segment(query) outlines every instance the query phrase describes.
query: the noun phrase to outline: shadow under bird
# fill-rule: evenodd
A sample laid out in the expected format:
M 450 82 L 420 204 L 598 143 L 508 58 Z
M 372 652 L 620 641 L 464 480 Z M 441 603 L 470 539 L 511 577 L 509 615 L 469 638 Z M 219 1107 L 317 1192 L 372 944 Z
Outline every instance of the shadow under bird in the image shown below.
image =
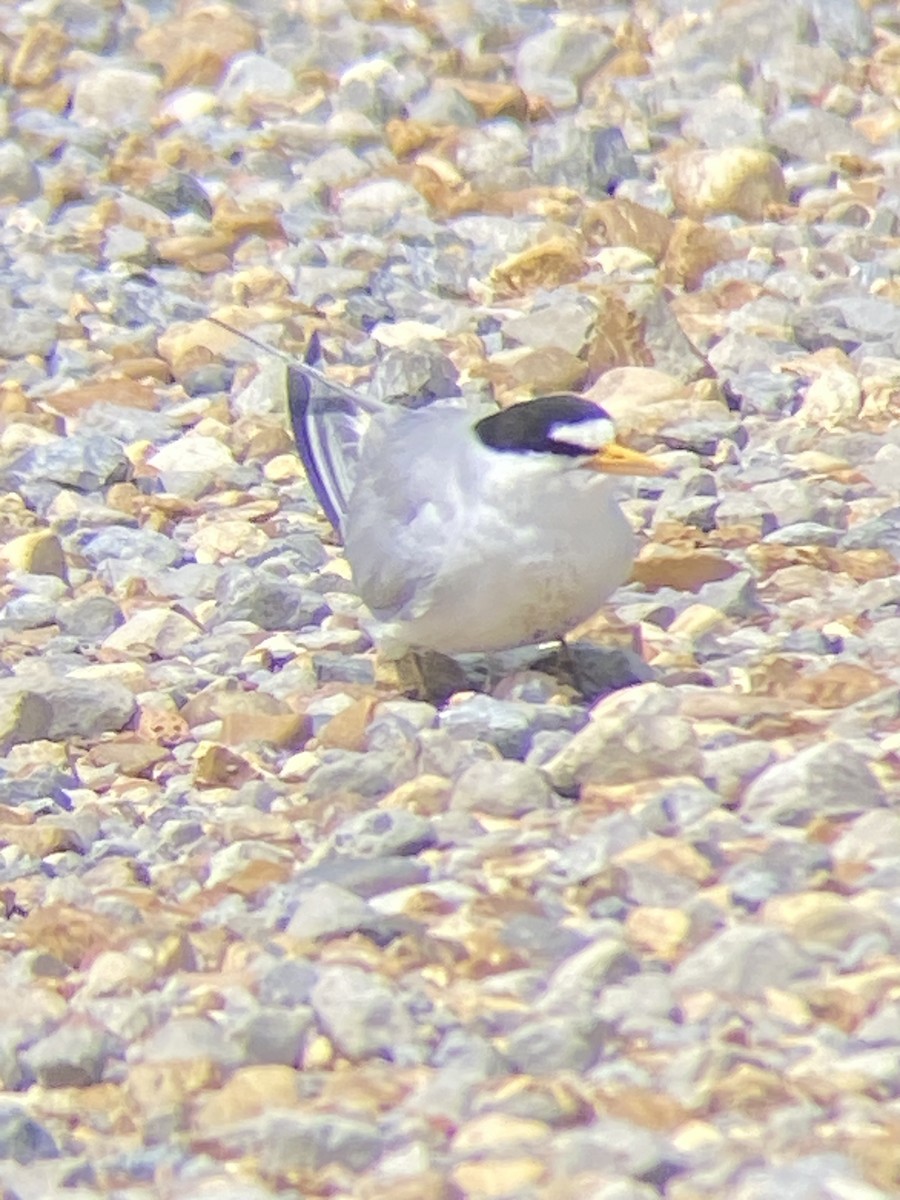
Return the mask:
M 597 611 L 613 591 L 627 579 L 636 550 L 635 536 L 615 499 L 613 479 L 618 475 L 655 476 L 665 472 L 653 459 L 619 444 L 610 415 L 595 403 L 569 393 L 534 399 L 479 417 L 461 402 L 437 401 L 419 409 L 386 405 L 331 381 L 313 365 L 319 350 L 314 338 L 305 362 L 288 360 L 288 398 L 295 439 L 311 488 L 344 546 L 356 590 L 375 618 L 372 634 L 384 655 L 395 659 L 410 650 L 452 655 L 497 651 L 559 639 Z

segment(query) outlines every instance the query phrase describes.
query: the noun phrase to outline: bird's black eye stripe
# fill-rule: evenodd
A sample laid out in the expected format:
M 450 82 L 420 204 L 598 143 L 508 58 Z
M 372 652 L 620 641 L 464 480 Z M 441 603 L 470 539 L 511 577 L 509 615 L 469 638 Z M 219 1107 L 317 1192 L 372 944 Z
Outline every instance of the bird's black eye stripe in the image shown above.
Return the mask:
M 569 457 L 585 457 L 593 452 L 584 446 L 554 439 L 550 433 L 554 427 L 611 418 L 600 406 L 571 394 L 559 394 L 517 404 L 481 419 L 474 426 L 476 434 L 483 444 L 496 450 L 514 453 L 547 452 Z

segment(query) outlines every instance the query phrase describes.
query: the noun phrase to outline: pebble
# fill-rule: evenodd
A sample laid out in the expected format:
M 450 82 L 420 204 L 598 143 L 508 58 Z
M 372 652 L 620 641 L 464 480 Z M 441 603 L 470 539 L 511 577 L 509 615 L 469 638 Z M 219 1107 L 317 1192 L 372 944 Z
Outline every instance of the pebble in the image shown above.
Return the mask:
M 314 1012 L 324 1032 L 332 1039 L 340 1053 L 352 1061 L 376 1057 L 410 1066 L 421 1060 L 422 1054 L 411 1017 L 397 992 L 376 976 L 357 967 L 335 965 L 322 968 L 311 990 L 310 1001 Z

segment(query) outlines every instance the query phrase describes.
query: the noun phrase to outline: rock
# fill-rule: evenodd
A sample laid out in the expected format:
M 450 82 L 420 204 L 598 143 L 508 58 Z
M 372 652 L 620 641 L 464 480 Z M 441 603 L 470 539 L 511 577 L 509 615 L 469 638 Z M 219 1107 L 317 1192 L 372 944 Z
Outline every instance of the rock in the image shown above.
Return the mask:
M 0 198 L 4 204 L 28 202 L 40 195 L 42 187 L 42 181 L 35 165 L 23 148 L 13 141 L 0 142 Z
M 122 624 L 124 618 L 118 605 L 104 594 L 80 598 L 59 606 L 57 613 L 57 622 L 62 632 L 71 634 L 87 642 L 101 641 Z
M 48 1036 L 38 1041 L 24 1053 L 24 1062 L 41 1086 L 53 1088 L 87 1087 L 101 1081 L 106 1063 L 114 1048 L 114 1041 L 105 1030 L 91 1023 L 76 1018 L 66 1022 Z
M 28 355 L 36 355 L 43 357 L 50 354 L 56 345 L 58 333 L 58 315 L 24 309 L 11 308 L 0 300 L 0 354 L 5 358 L 15 359 Z
M 377 808 L 351 817 L 341 823 L 328 843 L 335 854 L 345 854 L 360 858 L 411 855 L 415 855 L 433 845 L 436 839 L 434 827 L 430 821 L 414 813 L 398 809 L 385 809 Z
M 221 575 L 216 590 L 216 623 L 239 620 L 252 622 L 263 629 L 271 631 L 291 630 L 320 623 L 329 610 L 320 596 L 293 583 L 263 571 L 255 571 L 243 566 L 234 566 L 226 569 Z
M 114 681 L 63 679 L 46 687 L 43 695 L 50 708 L 50 718 L 43 736 L 51 740 L 63 740 L 74 737 L 87 738 L 96 737 L 103 733 L 120 731 L 130 722 L 136 710 L 134 695 L 127 687 Z
M 677 994 L 694 991 L 712 991 L 725 995 L 745 997 L 762 997 L 768 988 L 786 989 L 799 980 L 815 973 L 817 967 L 814 959 L 780 931 L 750 926 L 739 926 L 719 932 L 685 956 L 673 971 L 672 984 Z
M 366 1171 L 383 1153 L 383 1138 L 374 1124 L 335 1113 L 324 1114 L 293 1114 L 289 1115 L 267 1114 L 257 1121 L 252 1142 L 242 1137 L 239 1144 L 255 1151 L 263 1171 L 276 1177 L 290 1174 L 319 1172 L 331 1166 L 355 1173 Z M 228 1137 L 232 1145 L 236 1139 Z
M 335 1044 L 339 1052 L 353 1061 L 370 1058 L 378 1058 L 408 1066 L 423 1061 L 423 1051 L 419 1045 L 418 1034 L 400 995 L 375 974 L 353 966 L 327 965 L 322 967 L 310 994 L 310 1002 L 322 1028 Z
M 275 100 L 285 100 L 296 92 L 297 86 L 291 71 L 272 59 L 259 54 L 248 53 L 239 55 L 232 60 L 218 91 L 220 102 L 228 107 L 237 108 L 242 105 Z
M 51 575 L 63 580 L 67 580 L 66 560 L 62 545 L 58 537 L 45 529 L 20 535 L 7 541 L 0 551 L 0 557 L 19 571 L 41 575 Z
M 194 622 L 184 615 L 169 608 L 154 607 L 140 610 L 112 630 L 103 641 L 104 649 L 128 655 L 156 655 L 167 657 L 178 654 L 184 647 L 198 638 L 202 632 Z
M 21 630 L 41 628 L 55 623 L 57 606 L 53 599 L 31 594 L 12 598 L 0 612 L 0 624 L 7 628 Z
M 27 451 L 13 462 L 4 472 L 15 482 L 37 480 L 89 493 L 129 477 L 131 468 L 118 440 L 102 435 L 78 435 L 58 439 Z M 10 328 L 0 316 L 0 330 Z M 0 354 L 6 353 L 0 343 Z M 23 349 L 19 348 L 13 353 L 21 353 Z
M 733 213 L 751 221 L 761 219 L 769 207 L 786 202 L 787 196 L 782 171 L 777 159 L 767 151 L 745 147 L 732 146 L 719 150 L 699 150 L 686 152 L 672 162 L 668 170 L 667 179 L 676 204 L 682 213 L 701 221 L 720 214 Z
M 519 44 L 515 64 L 516 81 L 525 93 L 544 98 L 558 109 L 573 108 L 579 99 L 579 85 L 600 66 L 612 51 L 612 43 L 600 25 L 590 22 L 567 25 L 561 23 L 526 38 Z
M 373 921 L 376 915 L 369 905 L 352 892 L 329 882 L 320 882 L 301 894 L 286 929 L 287 935 L 300 939 L 315 939 L 323 937 L 344 936 Z
M 155 74 L 119 66 L 97 66 L 91 73 L 82 73 L 76 83 L 72 105 L 72 119 L 79 124 L 97 127 L 110 132 L 141 129 L 148 127 L 157 110 L 160 94 L 160 81 Z
M 60 1152 L 54 1139 L 48 1130 L 27 1114 L 20 1105 L 5 1102 L 0 1108 L 0 1159 L 13 1161 L 27 1165 L 43 1160 L 56 1158 Z
M 450 809 L 506 817 L 519 817 L 533 811 L 549 809 L 553 803 L 553 793 L 541 771 L 524 763 L 509 761 L 483 761 L 470 765 L 455 782 L 450 797 Z
M 699 775 L 702 761 L 693 727 L 687 719 L 679 714 L 677 699 L 659 684 L 647 683 L 612 695 L 594 706 L 587 726 L 576 734 L 565 748 L 546 764 L 544 769 L 553 786 L 564 792 L 587 783 L 624 784 L 664 775 Z
M 883 789 L 863 757 L 850 744 L 834 740 L 811 746 L 798 752 L 786 760 L 770 765 L 749 784 L 744 793 L 741 811 L 745 817 L 790 825 L 804 825 L 818 817 L 842 817 L 853 816 L 884 805 L 886 801 Z
M 0 696 L 0 753 L 7 754 L 13 746 L 47 737 L 53 720 L 52 706 L 44 696 L 38 693 L 29 691 L 19 691 Z
M 82 552 L 91 565 L 100 566 L 111 559 L 136 560 L 144 562 L 153 567 L 168 567 L 177 565 L 182 561 L 183 555 L 179 547 L 171 538 L 151 530 L 114 527 L 102 531 L 86 539 L 82 546 Z

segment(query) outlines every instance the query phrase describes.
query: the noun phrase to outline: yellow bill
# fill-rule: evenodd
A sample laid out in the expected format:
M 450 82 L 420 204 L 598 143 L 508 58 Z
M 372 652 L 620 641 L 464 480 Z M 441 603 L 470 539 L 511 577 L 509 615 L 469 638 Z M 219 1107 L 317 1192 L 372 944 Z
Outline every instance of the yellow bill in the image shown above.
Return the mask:
M 612 475 L 657 476 L 665 474 L 665 468 L 647 455 L 624 446 L 616 442 L 610 442 L 602 448 L 584 465 L 589 469 Z

